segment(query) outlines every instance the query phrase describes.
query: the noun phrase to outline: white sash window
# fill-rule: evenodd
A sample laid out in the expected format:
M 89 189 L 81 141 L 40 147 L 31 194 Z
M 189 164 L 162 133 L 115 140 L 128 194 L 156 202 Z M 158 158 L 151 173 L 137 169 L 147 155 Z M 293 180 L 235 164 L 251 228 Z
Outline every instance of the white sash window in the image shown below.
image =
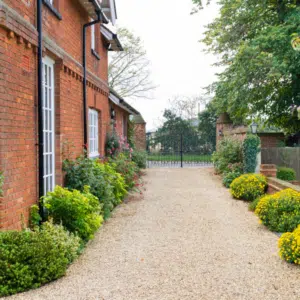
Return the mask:
M 89 156 L 92 157 L 98 157 L 99 155 L 99 145 L 98 126 L 98 113 L 97 111 L 93 109 L 89 109 Z
M 44 172 L 43 176 L 44 180 L 44 195 L 48 192 L 53 190 L 55 186 L 55 122 L 55 112 L 54 89 L 54 61 L 48 57 L 43 59 L 43 127 L 44 149 L 43 155 L 44 161 Z

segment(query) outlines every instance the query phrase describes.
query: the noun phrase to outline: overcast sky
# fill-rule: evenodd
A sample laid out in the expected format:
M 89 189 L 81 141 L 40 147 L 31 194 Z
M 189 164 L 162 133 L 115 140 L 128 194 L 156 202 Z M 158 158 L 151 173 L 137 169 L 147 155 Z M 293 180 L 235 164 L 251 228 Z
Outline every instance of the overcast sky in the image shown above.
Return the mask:
M 143 39 L 148 58 L 151 62 L 151 74 L 153 82 L 159 87 L 152 94 L 152 100 L 145 100 L 141 99 L 130 103 L 141 112 L 147 123 L 147 130 L 153 130 L 158 124 L 158 119 L 161 119 L 164 108 L 168 105 L 168 100 L 177 95 L 193 96 L 201 94 L 201 88 L 206 86 L 214 81 L 217 70 L 212 65 L 216 60 L 214 56 L 203 53 L 204 46 L 198 42 L 205 30 L 204 26 L 214 19 L 217 15 L 218 11 L 216 6 L 212 5 L 206 8 L 196 15 L 190 15 L 192 8 L 192 0 L 116 0 L 118 18 L 117 25 L 123 27 L 127 28 Z

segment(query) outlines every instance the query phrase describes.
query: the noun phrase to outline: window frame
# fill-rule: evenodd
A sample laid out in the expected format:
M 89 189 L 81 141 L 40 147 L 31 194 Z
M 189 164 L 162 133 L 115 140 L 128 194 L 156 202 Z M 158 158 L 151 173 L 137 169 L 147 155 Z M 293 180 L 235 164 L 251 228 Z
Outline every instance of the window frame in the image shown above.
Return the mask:
M 91 158 L 95 158 L 100 156 L 99 149 L 99 111 L 93 108 L 89 108 L 88 112 L 88 116 L 89 124 L 88 122 L 89 132 L 89 141 L 88 145 L 89 151 L 89 157 Z

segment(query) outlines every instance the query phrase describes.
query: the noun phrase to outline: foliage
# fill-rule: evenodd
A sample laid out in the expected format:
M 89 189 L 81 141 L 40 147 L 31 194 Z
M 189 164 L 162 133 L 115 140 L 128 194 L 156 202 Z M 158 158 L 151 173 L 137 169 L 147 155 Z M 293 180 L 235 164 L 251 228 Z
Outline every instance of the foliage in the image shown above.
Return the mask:
M 162 152 L 175 153 L 179 153 L 180 149 L 181 137 L 182 136 L 183 151 L 194 152 L 201 154 L 208 154 L 209 149 L 207 149 L 199 143 L 199 135 L 196 128 L 192 126 L 191 122 L 180 117 L 175 114 L 170 110 L 165 110 L 164 115 L 165 121 L 161 127 L 157 131 L 154 138 L 151 142 L 151 146 L 154 147 L 158 144 Z
M 216 148 L 216 125 L 217 117 L 214 111 L 210 109 L 207 109 L 200 113 L 198 117 L 199 121 L 198 129 L 201 143 L 207 145 L 210 149 L 211 147 L 211 154 Z
M 259 153 L 260 149 L 259 150 L 260 143 L 260 139 L 257 135 L 249 134 L 248 134 L 243 142 L 243 157 L 244 169 L 244 173 L 254 173 L 256 168 L 257 158 L 257 154 Z
M 296 173 L 294 169 L 285 167 L 278 167 L 277 170 L 277 178 L 283 180 L 287 181 L 291 181 L 296 180 Z
M 120 146 L 119 138 L 116 132 L 114 131 L 111 133 L 107 133 L 106 139 L 105 150 L 107 156 L 111 156 L 112 157 L 116 155 L 118 150 Z
M 135 149 L 135 133 L 134 129 L 135 127 L 135 123 L 134 121 L 129 119 L 128 122 L 128 123 L 127 140 L 130 148 Z
M 147 157 L 147 153 L 144 151 L 139 151 L 135 150 L 132 152 L 132 156 L 131 158 L 134 163 L 141 169 L 145 169 L 146 167 Z
M 39 213 L 39 209 L 38 205 L 32 205 L 30 208 L 30 215 L 29 224 L 31 229 L 35 229 L 35 227 L 39 226 L 40 223 L 42 219 Z
M 100 215 L 101 207 L 98 198 L 90 193 L 89 187 L 85 186 L 82 193 L 77 190 L 70 190 L 57 186 L 53 192 L 48 192 L 46 196 L 44 196 L 42 200 L 44 205 L 47 210 L 49 217 L 53 219 L 54 223 L 61 224 L 69 231 L 76 234 L 85 241 L 92 239 L 94 234 L 101 225 L 103 219 Z
M 123 152 L 126 153 L 132 153 L 133 149 L 132 149 L 127 141 L 126 137 L 122 136 L 124 135 L 118 135 L 115 131 L 111 133 L 109 133 L 107 134 L 106 143 L 105 147 L 107 156 L 114 157 Z
M 67 267 L 76 257 L 80 242 L 80 239 L 64 230 L 62 226 L 46 222 L 39 228 L 34 231 L 24 230 L 19 232 L 15 231 L 0 232 L 0 296 L 4 296 L 27 290 L 31 288 L 36 288 L 46 283 L 56 279 L 64 275 Z
M 275 194 L 266 196 L 261 199 L 258 204 L 255 212 L 259 217 L 264 225 L 266 225 L 269 229 L 273 231 L 282 232 L 293 231 L 300 223 L 300 193 L 295 191 L 291 189 L 286 189 Z
M 3 172 L 0 171 L 0 197 L 4 196 L 3 195 L 3 187 L 2 189 L 4 182 L 4 177 Z
M 230 191 L 233 197 L 237 199 L 247 200 L 248 201 L 252 201 L 258 197 L 264 194 L 267 186 L 267 181 L 266 177 L 260 174 L 244 174 L 237 178 L 231 183 L 230 187 Z
M 103 204 L 103 215 L 105 220 L 110 217 L 110 213 L 113 209 L 115 200 L 114 195 L 114 188 L 110 183 L 106 171 L 102 167 L 100 162 L 83 156 L 79 156 L 75 161 L 65 161 L 64 166 L 64 170 L 66 173 L 65 182 L 65 186 L 70 189 L 75 189 L 80 191 L 84 191 L 84 186 L 90 186 L 90 192 L 98 198 L 101 204 Z
M 216 171 L 221 174 L 229 171 L 229 165 L 232 164 L 238 163 L 242 163 L 243 159 L 242 150 L 242 142 L 238 139 L 231 137 L 225 137 L 219 142 L 217 151 L 213 153 L 213 161 Z
M 256 199 L 249 203 L 249 210 L 254 212 L 255 211 L 258 204 L 262 197 L 265 197 L 263 196 L 259 197 L 256 198 Z
M 290 106 L 300 106 L 300 53 L 294 50 L 291 44 L 292 36 L 300 33 L 300 9 L 299 0 L 280 0 L 269 1 L 253 0 L 249 1 L 231 0 L 218 0 L 221 15 L 208 25 L 203 41 L 207 46 L 208 51 L 221 57 L 218 66 L 223 66 L 223 70 L 219 75 L 218 81 L 210 87 L 215 96 L 212 102 L 218 113 L 228 112 L 235 123 L 247 122 L 250 116 L 254 116 L 267 123 L 284 129 L 288 132 L 293 133 L 300 131 L 300 122 L 296 116 L 291 116 Z M 192 1 L 199 5 L 199 0 Z
M 152 82 L 150 76 L 150 62 L 147 58 L 143 43 L 140 37 L 135 36 L 130 31 L 125 28 L 119 28 L 117 34 L 121 41 L 124 51 L 117 51 L 112 53 L 108 69 L 109 85 L 112 88 L 122 97 L 127 98 L 144 98 L 149 96 L 149 92 L 155 89 L 156 87 Z
M 288 232 L 283 234 L 280 238 L 278 242 L 278 245 L 280 249 L 279 253 L 281 258 L 285 260 L 290 263 L 300 264 L 300 225 L 292 232 Z
M 128 189 L 132 189 L 135 185 L 139 177 L 139 169 L 135 162 L 134 162 L 125 155 L 121 153 L 114 159 L 110 161 L 111 165 L 114 169 L 115 171 L 119 173 L 124 177 L 126 185 Z
M 227 188 L 229 188 L 234 179 L 235 179 L 241 176 L 242 174 L 241 172 L 235 171 L 230 171 L 223 174 L 223 185 Z

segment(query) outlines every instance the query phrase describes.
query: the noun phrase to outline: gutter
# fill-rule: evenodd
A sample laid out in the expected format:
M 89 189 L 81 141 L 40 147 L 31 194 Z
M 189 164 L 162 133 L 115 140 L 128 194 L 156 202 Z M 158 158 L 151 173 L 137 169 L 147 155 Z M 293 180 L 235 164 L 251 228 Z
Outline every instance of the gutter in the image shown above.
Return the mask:
M 87 28 L 98 23 L 102 22 L 107 24 L 109 22 L 108 21 L 104 15 L 100 6 L 100 5 L 97 0 L 92 0 L 92 1 L 96 8 L 97 20 L 87 23 L 83 25 L 83 110 L 84 132 L 84 142 L 83 147 L 85 151 L 85 155 L 87 155 L 88 145 L 88 138 L 87 119 L 87 78 L 86 57 L 86 32 Z

